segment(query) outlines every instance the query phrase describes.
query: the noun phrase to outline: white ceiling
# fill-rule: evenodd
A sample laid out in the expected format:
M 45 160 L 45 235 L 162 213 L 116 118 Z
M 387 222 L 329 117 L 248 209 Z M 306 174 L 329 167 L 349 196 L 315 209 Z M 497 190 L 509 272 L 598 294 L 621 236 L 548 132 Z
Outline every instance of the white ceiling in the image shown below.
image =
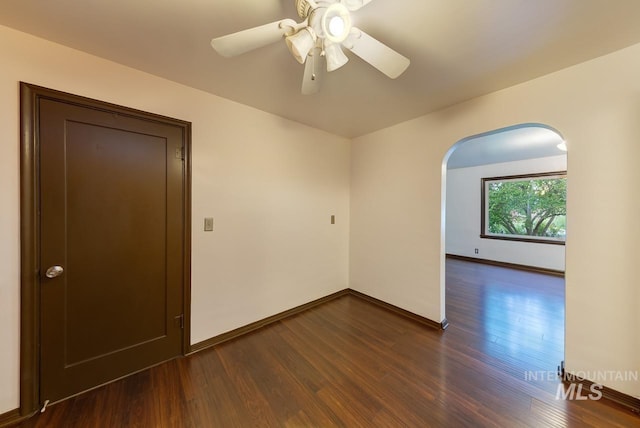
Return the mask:
M 285 18 L 297 18 L 292 0 L 1 0 L 0 5 L 0 24 L 20 30 L 306 124 L 343 136 L 356 137 L 486 93 L 501 89 L 640 42 L 640 0 L 376 0 L 353 14 L 354 24 L 412 60 L 409 69 L 396 80 L 389 79 L 349 52 L 350 61 L 345 67 L 326 75 L 320 93 L 308 97 L 300 94 L 303 66 L 295 62 L 283 41 L 231 59 L 220 57 L 210 46 L 211 38 Z
M 564 139 L 556 132 L 546 127 L 533 125 L 519 126 L 469 138 L 459 143 L 449 158 L 447 164 L 448 169 L 464 168 L 488 164 L 516 161 L 554 156 L 566 155 L 566 152 L 557 147 Z

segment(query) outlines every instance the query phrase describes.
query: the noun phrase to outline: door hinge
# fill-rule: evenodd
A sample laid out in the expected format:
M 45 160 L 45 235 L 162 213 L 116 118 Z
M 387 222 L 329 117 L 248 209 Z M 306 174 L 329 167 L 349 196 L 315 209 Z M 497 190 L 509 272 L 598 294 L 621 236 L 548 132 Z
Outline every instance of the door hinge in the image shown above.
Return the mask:
M 185 151 L 184 147 L 179 147 L 175 149 L 175 155 L 176 159 L 184 160 L 185 158 Z
M 180 329 L 184 329 L 184 315 L 183 314 L 176 316 L 174 319 L 174 325 L 175 327 L 179 327 Z

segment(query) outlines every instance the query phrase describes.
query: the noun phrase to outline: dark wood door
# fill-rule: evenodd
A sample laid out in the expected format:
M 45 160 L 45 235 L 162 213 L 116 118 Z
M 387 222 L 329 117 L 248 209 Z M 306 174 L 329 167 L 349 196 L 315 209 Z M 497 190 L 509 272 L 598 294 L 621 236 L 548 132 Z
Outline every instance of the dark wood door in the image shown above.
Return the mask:
M 59 400 L 182 354 L 182 333 L 184 258 L 184 166 L 180 154 L 184 138 L 180 128 L 139 118 L 56 100 L 39 99 L 40 191 L 40 271 L 41 275 L 40 332 L 40 402 Z

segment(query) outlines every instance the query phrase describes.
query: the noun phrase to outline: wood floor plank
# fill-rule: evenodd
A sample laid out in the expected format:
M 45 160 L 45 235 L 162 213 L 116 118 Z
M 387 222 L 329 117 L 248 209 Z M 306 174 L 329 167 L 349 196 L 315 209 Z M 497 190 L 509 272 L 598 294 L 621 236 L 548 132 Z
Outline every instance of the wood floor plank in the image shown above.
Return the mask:
M 554 427 L 558 426 L 597 427 L 640 427 L 640 417 L 610 401 L 568 401 L 555 399 L 559 381 L 553 375 L 564 354 L 564 282 L 560 277 L 454 260 L 447 260 L 447 317 L 451 326 L 443 333 L 353 295 L 346 295 L 207 350 L 169 362 L 54 405 L 19 427 L 340 427 Z M 526 372 L 551 373 L 550 378 L 527 379 Z

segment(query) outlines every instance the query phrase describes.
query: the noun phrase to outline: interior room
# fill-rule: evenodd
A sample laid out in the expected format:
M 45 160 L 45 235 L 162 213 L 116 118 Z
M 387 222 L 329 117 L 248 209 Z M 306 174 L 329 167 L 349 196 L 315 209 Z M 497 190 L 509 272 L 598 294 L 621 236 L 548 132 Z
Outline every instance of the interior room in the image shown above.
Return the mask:
M 72 270 L 49 282 L 45 270 L 57 262 L 39 264 L 40 205 L 46 198 L 39 168 L 48 156 L 36 150 L 48 134 L 36 119 L 47 110 L 36 102 L 54 98 L 111 112 L 106 121 L 141 115 L 179 128 L 185 145 L 166 149 L 182 173 L 182 249 L 183 311 L 163 320 L 180 331 L 179 355 L 168 363 L 104 387 L 136 392 L 170 366 L 185 375 L 183 386 L 168 391 L 203 391 L 205 401 L 172 407 L 140 394 L 140 408 L 150 407 L 148 424 L 217 426 L 226 425 L 292 426 L 365 424 L 419 426 L 490 425 L 492 420 L 527 426 L 560 423 L 638 425 L 640 352 L 636 242 L 640 239 L 636 220 L 640 121 L 640 3 L 634 0 L 571 0 L 458 2 L 357 0 L 320 2 L 288 0 L 109 2 L 6 0 L 0 3 L 0 137 L 4 155 L 0 160 L 0 266 L 4 273 L 0 279 L 0 426 L 49 417 L 63 419 L 81 407 L 105 416 L 126 405 L 121 401 L 98 401 L 101 388 L 56 404 L 40 393 L 40 297 L 51 284 L 71 278 Z M 467 139 L 528 124 L 556 130 L 568 148 L 547 171 L 567 170 L 567 242 L 538 267 L 564 273 L 564 358 L 556 363 L 562 373 L 574 376 L 568 393 L 556 372 L 509 370 L 459 335 L 447 312 L 447 253 L 483 258 L 498 250 L 479 236 L 479 224 L 450 228 L 450 159 Z M 271 360 L 283 370 L 263 376 L 264 388 L 280 398 L 279 382 L 289 379 L 314 406 L 305 407 L 283 394 L 281 414 L 243 411 L 216 396 L 231 379 L 250 390 L 244 374 Z M 309 367 L 317 354 L 328 374 L 335 368 L 345 375 L 299 380 L 294 361 L 283 360 L 293 342 Z M 331 11 L 343 15 L 344 39 L 329 40 Z M 509 251 L 501 262 L 524 265 L 530 252 Z M 306 56 L 298 56 L 297 33 L 313 39 Z M 266 398 L 249 402 L 262 411 L 278 404 Z M 250 36 L 224 37 L 262 26 Z M 209 366 L 221 371 L 207 381 Z M 247 363 L 235 369 L 224 364 L 235 361 Z M 215 410 L 226 403 L 237 412 Z M 358 371 L 365 366 L 384 377 Z M 363 349 L 358 337 L 371 339 Z M 185 408 L 191 419 L 179 420 Z M 143 423 L 121 419 L 118 424 Z

